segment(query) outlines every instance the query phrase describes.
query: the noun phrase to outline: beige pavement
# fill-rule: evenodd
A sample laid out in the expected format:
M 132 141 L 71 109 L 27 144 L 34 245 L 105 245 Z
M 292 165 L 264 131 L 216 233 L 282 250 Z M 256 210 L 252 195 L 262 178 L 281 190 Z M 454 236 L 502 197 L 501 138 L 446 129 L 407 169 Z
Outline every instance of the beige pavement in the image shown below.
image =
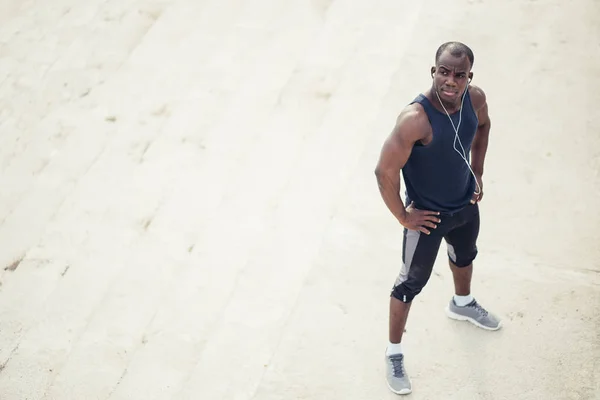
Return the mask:
M 467 42 L 475 51 L 474 82 L 487 92 L 493 124 L 486 165 L 480 251 L 473 283 L 475 297 L 504 318 L 505 329 L 491 333 L 447 319 L 442 310 L 452 294 L 452 279 L 441 248 L 432 280 L 412 308 L 404 344 L 416 399 L 600 400 L 600 112 L 600 3 L 593 0 L 560 1 L 460 1 L 272 0 L 64 0 L 32 1 L 0 0 L 0 262 L 0 400 L 187 399 L 209 400 L 352 399 L 393 399 L 385 384 L 383 354 L 387 338 L 388 294 L 400 266 L 402 231 L 380 199 L 373 171 L 381 146 L 402 107 L 430 85 L 429 71 L 436 47 L 447 39 Z

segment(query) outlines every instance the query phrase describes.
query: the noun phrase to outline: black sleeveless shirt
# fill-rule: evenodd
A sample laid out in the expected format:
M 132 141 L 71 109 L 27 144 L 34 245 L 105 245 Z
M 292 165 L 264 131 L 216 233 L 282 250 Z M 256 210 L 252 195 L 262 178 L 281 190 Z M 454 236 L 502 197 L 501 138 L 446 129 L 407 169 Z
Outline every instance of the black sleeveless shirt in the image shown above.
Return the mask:
M 422 105 L 429 119 L 433 133 L 433 140 L 426 145 L 416 144 L 413 148 L 410 156 L 402 171 L 406 187 L 406 206 L 413 200 L 417 208 L 449 213 L 457 212 L 469 204 L 476 187 L 475 180 L 468 166 L 462 156 L 463 152 L 470 164 L 470 150 L 478 125 L 478 119 L 472 104 L 470 94 L 467 89 L 462 110 L 462 115 L 458 135 L 461 140 L 455 139 L 456 133 L 447 115 L 436 109 L 430 101 L 422 94 L 416 97 L 410 104 L 417 103 Z M 454 126 L 458 126 L 460 114 L 460 110 L 450 116 L 454 122 Z

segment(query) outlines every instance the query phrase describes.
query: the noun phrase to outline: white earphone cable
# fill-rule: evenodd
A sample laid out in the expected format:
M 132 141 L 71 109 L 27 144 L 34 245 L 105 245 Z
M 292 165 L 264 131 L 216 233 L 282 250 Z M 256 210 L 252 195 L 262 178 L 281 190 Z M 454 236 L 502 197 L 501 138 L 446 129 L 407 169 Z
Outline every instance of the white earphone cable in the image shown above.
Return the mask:
M 461 142 L 458 134 L 460 126 L 462 119 L 462 112 L 465 98 L 467 93 L 468 88 L 467 86 L 464 93 L 461 101 L 461 105 L 459 115 L 459 119 L 458 126 L 455 126 L 453 121 L 445 107 L 440 97 L 436 88 L 435 92 L 437 96 L 439 101 L 443 108 L 450 121 L 455 132 L 455 136 L 453 145 L 454 149 L 465 162 L 474 178 L 476 184 L 477 190 L 474 194 L 481 195 L 481 188 L 479 185 L 477 178 L 472 169 L 467 159 L 465 150 Z M 459 143 L 462 150 L 462 155 L 456 147 L 457 138 Z

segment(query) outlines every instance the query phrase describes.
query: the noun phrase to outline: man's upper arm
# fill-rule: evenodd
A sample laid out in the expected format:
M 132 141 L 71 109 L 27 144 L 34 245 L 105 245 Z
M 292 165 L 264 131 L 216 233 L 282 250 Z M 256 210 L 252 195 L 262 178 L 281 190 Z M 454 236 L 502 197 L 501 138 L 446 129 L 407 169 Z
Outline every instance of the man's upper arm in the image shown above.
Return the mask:
M 474 108 L 475 108 L 479 122 L 479 127 L 487 126 L 491 124 L 490 117 L 488 111 L 488 107 L 486 95 L 484 91 L 480 88 L 476 86 L 472 86 L 473 91 L 472 95 Z
M 413 108 L 409 108 L 401 113 L 398 118 L 393 130 L 384 142 L 376 169 L 376 174 L 398 174 L 405 164 L 409 157 L 415 142 L 423 138 L 423 126 L 421 113 Z

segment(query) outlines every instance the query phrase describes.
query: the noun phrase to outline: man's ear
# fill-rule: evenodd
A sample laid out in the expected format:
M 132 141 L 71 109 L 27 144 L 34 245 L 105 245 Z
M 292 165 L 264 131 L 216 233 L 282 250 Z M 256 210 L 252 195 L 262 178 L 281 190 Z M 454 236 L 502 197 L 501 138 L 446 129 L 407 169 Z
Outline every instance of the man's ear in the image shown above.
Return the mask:
M 469 77 L 469 81 L 471 81 L 473 78 L 473 74 L 471 71 L 468 76 Z
M 433 65 L 433 67 L 431 67 L 431 76 L 433 77 L 436 71 L 436 69 Z

